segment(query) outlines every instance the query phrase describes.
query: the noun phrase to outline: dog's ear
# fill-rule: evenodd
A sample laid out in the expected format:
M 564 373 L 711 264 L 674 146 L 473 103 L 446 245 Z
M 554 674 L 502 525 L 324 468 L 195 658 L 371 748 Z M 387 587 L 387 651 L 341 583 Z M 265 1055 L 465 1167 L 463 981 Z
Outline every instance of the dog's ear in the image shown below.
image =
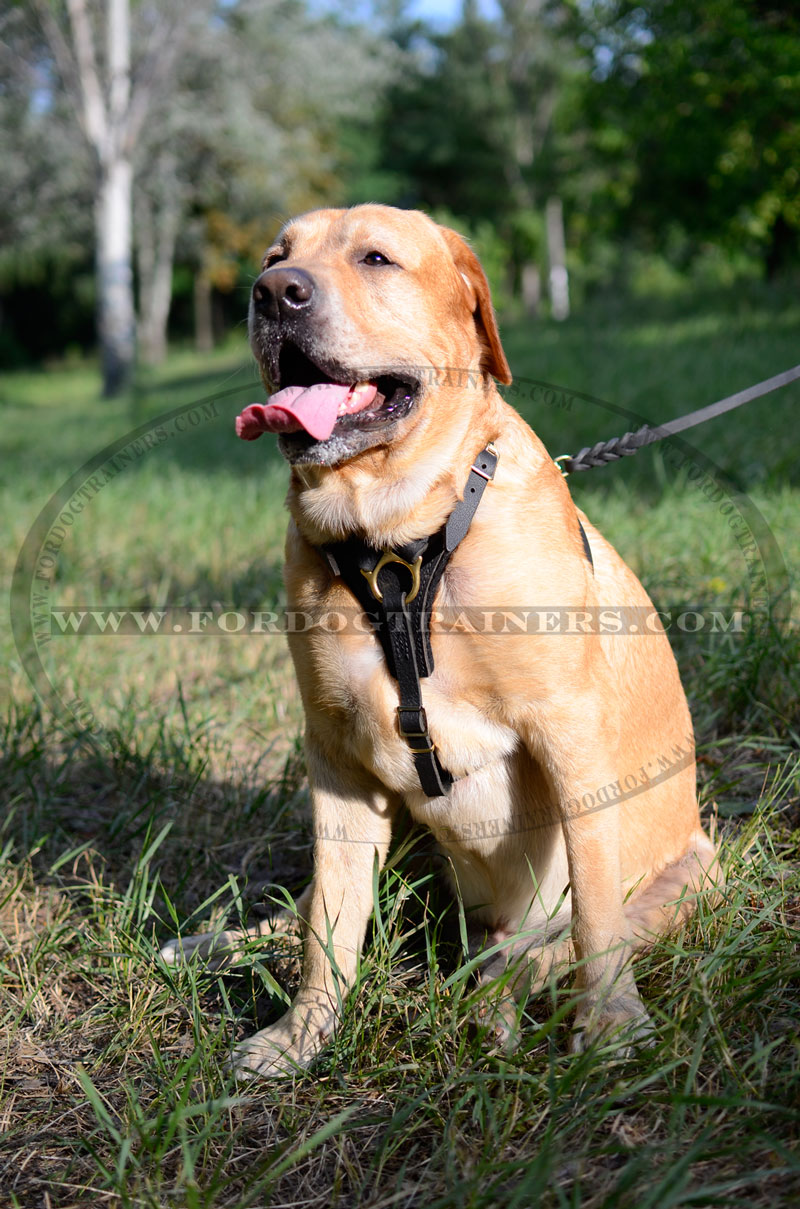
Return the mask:
M 456 267 L 468 288 L 475 324 L 484 347 L 482 369 L 507 386 L 512 380 L 511 372 L 501 343 L 487 279 L 478 258 L 463 238 L 451 228 L 440 227 L 441 233 L 445 239 Z

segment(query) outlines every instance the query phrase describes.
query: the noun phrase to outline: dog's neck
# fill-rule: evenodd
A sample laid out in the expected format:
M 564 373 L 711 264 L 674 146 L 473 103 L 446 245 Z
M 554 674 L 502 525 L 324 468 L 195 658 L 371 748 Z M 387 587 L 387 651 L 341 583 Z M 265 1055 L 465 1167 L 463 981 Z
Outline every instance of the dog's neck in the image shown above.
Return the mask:
M 314 466 L 293 467 L 287 504 L 300 532 L 311 544 L 317 546 L 358 534 L 377 549 L 396 546 L 436 532 L 444 523 L 463 492 L 465 479 L 476 455 L 497 433 L 497 406 L 501 401 L 493 386 L 488 391 L 478 417 L 475 409 L 464 409 L 459 415 L 457 398 L 452 403 L 457 421 L 447 426 L 446 435 L 435 438 L 423 421 L 401 442 L 371 449 L 338 467 Z

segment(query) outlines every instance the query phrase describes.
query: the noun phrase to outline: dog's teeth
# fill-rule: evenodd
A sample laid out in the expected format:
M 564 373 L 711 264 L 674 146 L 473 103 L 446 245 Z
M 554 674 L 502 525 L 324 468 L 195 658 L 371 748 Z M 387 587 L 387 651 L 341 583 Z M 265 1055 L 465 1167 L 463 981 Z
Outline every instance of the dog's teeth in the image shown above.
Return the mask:
M 338 414 L 343 415 L 355 410 L 359 410 L 360 395 L 371 385 L 369 381 L 362 381 L 354 385 L 351 389 L 349 394 L 342 402 L 339 407 Z

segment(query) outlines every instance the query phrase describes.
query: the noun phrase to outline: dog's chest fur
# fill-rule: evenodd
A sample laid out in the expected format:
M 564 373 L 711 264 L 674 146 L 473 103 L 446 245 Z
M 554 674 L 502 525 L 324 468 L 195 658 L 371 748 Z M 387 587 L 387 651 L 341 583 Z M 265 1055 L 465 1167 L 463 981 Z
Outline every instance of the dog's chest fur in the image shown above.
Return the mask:
M 385 786 L 403 798 L 414 820 L 429 827 L 447 858 L 448 876 L 475 917 L 496 928 L 502 920 L 517 926 L 532 915 L 531 875 L 539 887 L 534 916 L 553 911 L 568 877 L 561 833 L 544 812 L 532 822 L 531 800 L 540 777 L 514 730 L 471 704 L 458 660 L 448 660 L 440 649 L 434 674 L 423 681 L 423 694 L 430 732 L 443 764 L 458 778 L 446 796 L 430 799 L 423 792 L 408 748 L 396 725 L 397 685 L 388 673 L 378 641 L 368 635 L 327 635 L 315 645 L 313 660 L 324 673 L 326 700 L 320 701 L 342 755 L 372 772 Z M 539 796 L 546 801 L 548 791 L 542 783 Z M 523 781 L 528 785 L 527 796 L 518 791 Z M 449 641 L 456 643 L 464 639 L 454 635 Z
M 397 724 L 398 686 L 387 670 L 384 655 L 375 636 L 367 634 L 326 634 L 315 637 L 312 656 L 318 674 L 314 677 L 322 692 L 318 703 L 329 716 L 343 748 L 389 788 L 402 795 L 417 794 L 419 783 L 409 748 L 400 735 Z M 519 742 L 511 728 L 492 718 L 470 701 L 470 688 L 457 661 L 447 659 L 441 648 L 460 641 L 457 635 L 439 641 L 434 673 L 422 681 L 422 691 L 430 732 L 443 764 L 459 779 L 511 754 Z

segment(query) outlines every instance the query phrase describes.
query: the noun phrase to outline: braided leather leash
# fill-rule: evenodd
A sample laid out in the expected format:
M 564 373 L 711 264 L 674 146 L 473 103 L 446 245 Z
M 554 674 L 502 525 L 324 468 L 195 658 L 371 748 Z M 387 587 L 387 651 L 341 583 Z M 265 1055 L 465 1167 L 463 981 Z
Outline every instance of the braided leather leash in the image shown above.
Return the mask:
M 599 467 L 633 454 L 645 446 L 698 425 L 800 379 L 800 364 L 786 371 L 680 418 L 656 427 L 646 425 L 639 429 L 583 449 L 574 456 L 562 455 L 554 459 L 563 475 Z

